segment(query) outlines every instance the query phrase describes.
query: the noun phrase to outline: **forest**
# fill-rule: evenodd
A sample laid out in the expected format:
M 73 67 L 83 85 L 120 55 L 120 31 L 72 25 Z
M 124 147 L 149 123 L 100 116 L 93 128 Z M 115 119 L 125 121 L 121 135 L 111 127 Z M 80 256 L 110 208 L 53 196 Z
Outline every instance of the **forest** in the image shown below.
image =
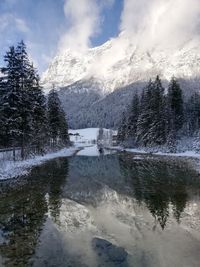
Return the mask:
M 170 82 L 168 88 L 164 88 L 161 80 L 158 75 L 154 81 L 150 80 L 148 84 L 144 89 L 140 96 L 136 91 L 131 104 L 123 114 L 121 123 L 118 132 L 118 141 L 119 143 L 133 147 L 152 147 L 165 146 L 169 152 L 176 152 L 178 141 L 184 138 L 198 140 L 200 131 L 200 95 L 196 92 L 188 98 L 184 97 L 182 90 L 176 78 L 173 76 Z
M 17 148 L 21 150 L 21 158 L 24 159 L 31 153 L 44 154 L 46 150 L 54 150 L 69 145 L 68 126 L 65 113 L 64 112 L 58 95 L 54 88 L 50 92 L 47 97 L 44 93 L 40 84 L 40 79 L 36 69 L 34 67 L 28 56 L 28 55 L 26 46 L 22 40 L 16 47 L 13 46 L 9 48 L 4 57 L 5 66 L 0 69 L 0 126 L 0 147 L 2 150 L 6 148 L 13 148 L 13 157 L 15 160 L 15 149 Z

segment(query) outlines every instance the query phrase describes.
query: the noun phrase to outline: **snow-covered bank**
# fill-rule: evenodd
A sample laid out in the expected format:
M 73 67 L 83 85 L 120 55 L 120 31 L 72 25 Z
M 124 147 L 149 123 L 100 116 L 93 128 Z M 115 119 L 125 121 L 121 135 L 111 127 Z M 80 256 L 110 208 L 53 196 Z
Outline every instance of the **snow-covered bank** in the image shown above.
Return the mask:
M 77 143 L 89 143 L 96 142 L 99 130 L 99 128 L 87 128 L 85 129 L 69 130 L 69 134 L 71 134 L 70 139 L 72 142 Z
M 101 154 L 108 155 L 106 154 L 111 154 L 110 150 L 101 149 L 103 150 L 101 151 L 100 152 L 98 145 L 102 146 L 110 145 L 112 142 L 112 136 L 117 132 L 112 130 L 103 128 L 104 129 L 96 128 L 84 128 L 86 129 L 69 130 L 70 137 L 70 141 L 73 142 L 74 146 L 81 149 L 77 154 L 77 156 L 98 156 Z
M 116 131 L 109 129 L 103 128 L 102 130 L 101 137 L 99 136 L 100 132 L 101 132 L 99 128 L 84 128 L 86 129 L 69 130 L 70 138 L 71 141 L 76 145 L 89 144 L 93 144 L 97 143 L 98 139 L 101 138 L 101 141 L 105 143 L 109 144 L 109 142 L 112 142 L 112 135 L 116 134 Z
M 43 156 L 37 156 L 33 158 L 26 160 L 13 162 L 15 161 L 4 161 L 0 162 L 0 180 L 3 180 L 13 178 L 24 175 L 27 175 L 34 166 L 37 166 L 42 164 L 47 161 L 55 158 L 71 156 L 78 151 L 78 149 L 74 147 L 70 147 L 72 148 L 66 148 L 56 152 L 47 154 Z
M 179 157 L 192 158 L 200 159 L 200 153 L 196 153 L 195 151 L 187 151 L 180 153 L 172 153 L 156 152 L 146 151 L 143 149 L 125 148 L 124 148 L 120 146 L 115 146 L 117 147 L 108 147 L 107 149 L 115 150 L 119 151 L 123 151 L 132 153 L 141 154 L 147 154 L 163 156 Z
M 105 149 L 102 148 L 101 152 L 97 145 L 92 145 L 90 146 L 86 146 L 77 153 L 77 156 L 83 156 L 94 157 L 102 155 L 107 155 L 115 153 L 115 151 L 113 151 Z

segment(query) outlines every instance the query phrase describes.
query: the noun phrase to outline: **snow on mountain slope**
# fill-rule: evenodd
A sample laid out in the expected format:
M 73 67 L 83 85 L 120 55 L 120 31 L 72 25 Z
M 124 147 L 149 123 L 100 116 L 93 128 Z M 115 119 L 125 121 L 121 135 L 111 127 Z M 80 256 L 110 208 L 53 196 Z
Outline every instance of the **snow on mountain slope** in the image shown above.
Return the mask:
M 136 46 L 122 33 L 117 37 L 110 40 L 101 46 L 89 49 L 84 53 L 71 50 L 62 51 L 55 57 L 47 70 L 43 75 L 42 82 L 46 92 L 51 89 L 54 84 L 59 91 L 59 95 L 68 118 L 69 125 L 72 129 L 94 127 L 117 128 L 121 119 L 121 114 L 126 109 L 130 102 L 135 91 L 140 92 L 144 87 L 150 78 L 154 79 L 156 75 L 160 75 L 165 87 L 167 82 L 173 76 L 178 78 L 186 96 L 199 89 L 200 77 L 200 43 L 196 40 L 191 40 L 178 47 L 162 47 L 158 46 L 146 48 Z
M 118 37 L 110 40 L 101 46 L 89 49 L 83 54 L 68 49 L 59 53 L 53 60 L 46 72 L 43 74 L 42 81 L 43 85 L 47 89 L 51 88 L 53 83 L 57 87 L 62 87 L 67 86 L 79 81 L 87 81 L 92 79 L 93 83 L 98 83 L 98 89 L 104 94 L 109 93 L 120 87 L 124 86 L 137 81 L 145 81 L 159 74 L 163 78 L 169 80 L 173 75 L 179 78 L 184 78 L 188 79 L 200 76 L 200 50 L 199 42 L 193 40 L 176 49 L 169 48 L 162 49 L 158 47 L 152 48 L 148 50 L 135 46 L 126 38 L 122 34 Z

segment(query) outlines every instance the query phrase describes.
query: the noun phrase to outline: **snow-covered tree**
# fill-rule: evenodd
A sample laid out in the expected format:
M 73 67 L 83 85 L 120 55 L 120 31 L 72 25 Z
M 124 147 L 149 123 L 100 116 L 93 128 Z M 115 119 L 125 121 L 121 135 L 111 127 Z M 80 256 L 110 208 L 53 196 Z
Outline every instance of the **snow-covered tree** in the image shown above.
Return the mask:
M 150 144 L 156 145 L 160 145 L 164 144 L 166 140 L 165 131 L 165 127 L 164 112 L 165 108 L 164 93 L 164 89 L 162 85 L 162 83 L 159 77 L 160 76 L 157 76 L 155 81 L 151 87 L 151 98 L 149 99 L 150 103 L 150 123 L 148 133 L 148 139 Z
M 22 92 L 20 87 L 19 76 L 19 71 L 17 67 L 18 61 L 17 55 L 14 47 L 10 47 L 9 51 L 6 54 L 4 58 L 6 65 L 3 69 L 2 67 L 3 78 L 1 84 L 1 112 L 7 140 L 5 145 L 14 145 L 18 144 L 19 139 L 22 135 L 21 125 L 22 121 L 21 114 L 21 110 L 23 99 Z
M 198 133 L 200 130 L 200 95 L 197 93 L 195 93 L 189 98 L 186 104 L 185 110 L 186 118 L 186 126 L 187 132 L 189 136 L 193 136 L 194 134 L 198 134 Z
M 149 138 L 150 138 L 149 134 L 150 126 L 152 122 L 152 118 L 151 103 L 150 101 L 152 97 L 152 92 L 154 84 L 153 84 L 151 80 L 150 80 L 146 88 L 144 89 L 140 99 L 140 110 L 137 122 L 137 131 L 136 135 L 138 144 L 141 145 L 147 146 L 150 141 Z
M 32 87 L 31 99 L 32 101 L 32 115 L 31 117 L 32 121 L 33 135 L 33 139 L 32 143 L 36 145 L 37 147 L 38 152 L 40 152 L 42 148 L 46 143 L 47 135 L 47 124 L 46 103 L 46 99 L 43 93 L 39 83 L 39 76 L 34 71 L 34 77 Z
M 137 93 L 138 92 L 136 92 L 133 98 L 129 112 L 130 113 L 128 118 L 127 125 L 127 138 L 133 139 L 132 140 L 134 143 L 136 140 L 137 127 L 137 123 L 139 115 L 139 97 Z
M 3 100 L 5 93 L 5 85 L 3 77 L 0 77 L 0 126 L 1 124 L 0 131 L 0 147 L 6 146 L 5 145 L 8 141 L 7 137 L 5 124 L 5 120 L 4 115 L 5 117 L 3 106 L 4 102 Z
M 183 127 L 184 119 L 183 99 L 182 91 L 175 77 L 173 77 L 169 85 L 168 92 L 169 103 L 168 103 L 170 106 L 172 115 L 174 119 L 174 124 L 176 132 L 177 132 Z
M 126 140 L 127 126 L 127 117 L 125 113 L 125 111 L 122 116 L 122 119 L 120 125 L 118 129 L 117 139 L 119 143 L 120 143 Z
M 1 68 L 2 76 L 0 79 L 0 121 L 3 126 L 0 134 L 3 135 L 3 146 L 21 146 L 21 155 L 23 159 L 25 155 L 24 148 L 36 144 L 36 140 L 41 139 L 44 134 L 44 127 L 46 115 L 45 98 L 39 83 L 39 78 L 35 69 L 29 59 L 26 50 L 26 46 L 22 40 L 16 47 L 11 47 L 4 57 L 5 63 L 5 67 Z
M 52 89 L 49 94 L 48 97 L 48 102 L 47 107 L 49 134 L 53 144 L 54 147 L 60 140 L 65 144 L 69 143 L 68 129 L 67 122 L 65 116 L 65 114 L 62 108 L 60 100 L 58 94 L 55 90 L 56 89 Z
M 175 78 L 172 78 L 169 87 L 167 94 L 162 85 L 162 81 L 158 75 L 153 83 L 151 79 L 147 86 L 143 91 L 139 99 L 136 93 L 134 97 L 131 107 L 127 110 L 128 117 L 128 121 L 123 114 L 123 119 L 119 131 L 118 136 L 120 141 L 128 140 L 132 137 L 132 144 L 136 145 L 145 146 L 154 146 L 163 145 L 167 144 L 170 148 L 171 151 L 175 150 L 176 144 L 177 134 L 183 126 L 184 121 L 183 102 L 182 91 L 180 87 Z M 196 118 L 196 124 L 198 124 L 198 120 Z

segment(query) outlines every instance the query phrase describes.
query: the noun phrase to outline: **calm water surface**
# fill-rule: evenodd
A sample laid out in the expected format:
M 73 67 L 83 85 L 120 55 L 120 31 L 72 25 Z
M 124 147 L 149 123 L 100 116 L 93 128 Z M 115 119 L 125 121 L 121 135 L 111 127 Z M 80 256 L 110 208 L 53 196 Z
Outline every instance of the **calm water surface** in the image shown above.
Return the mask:
M 167 160 L 163 158 L 141 157 L 125 154 L 114 154 L 112 155 L 101 155 L 93 157 L 83 156 L 77 156 L 52 160 L 41 166 L 34 168 L 29 176 L 13 181 L 5 181 L 0 183 L 0 266 L 19 267 L 28 266 L 41 267 L 45 266 L 56 267 L 98 267 L 133 266 L 200 267 L 200 176 L 182 161 Z

